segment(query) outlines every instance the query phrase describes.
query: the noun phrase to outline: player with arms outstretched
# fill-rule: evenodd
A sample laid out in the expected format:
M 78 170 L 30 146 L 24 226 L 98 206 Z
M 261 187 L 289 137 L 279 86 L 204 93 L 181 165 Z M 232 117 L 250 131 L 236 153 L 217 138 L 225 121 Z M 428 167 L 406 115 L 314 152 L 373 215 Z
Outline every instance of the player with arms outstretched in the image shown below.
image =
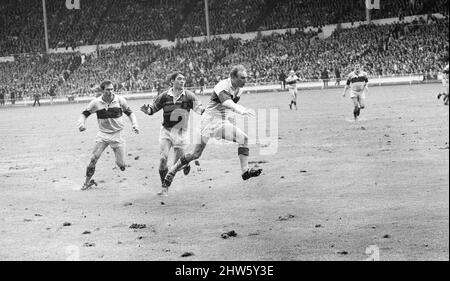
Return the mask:
M 249 168 L 248 163 L 249 152 L 248 143 L 248 136 L 229 121 L 229 113 L 235 112 L 241 115 L 249 117 L 254 117 L 254 113 L 250 110 L 238 104 L 242 92 L 242 88 L 245 84 L 247 77 L 247 72 L 244 66 L 238 65 L 232 68 L 229 78 L 220 81 L 215 87 L 205 111 L 202 117 L 201 130 L 192 153 L 187 154 L 179 159 L 175 165 L 171 167 L 166 176 L 159 195 L 166 195 L 176 173 L 191 162 L 199 158 L 204 150 L 210 138 L 221 139 L 234 142 L 239 145 L 238 151 L 243 181 L 261 175 L 262 169 L 257 168 Z
M 349 74 L 346 84 L 344 88 L 343 97 L 345 97 L 348 89 L 352 90 L 350 96 L 354 104 L 354 108 L 353 113 L 355 120 L 359 117 L 361 109 L 365 109 L 365 102 L 366 94 L 368 91 L 368 80 L 367 73 L 361 70 L 361 64 L 356 64 L 353 72 Z
M 96 137 L 96 144 L 93 151 L 91 159 L 86 171 L 86 178 L 82 190 L 88 189 L 97 184 L 92 179 L 95 172 L 96 163 L 105 149 L 109 146 L 114 150 L 116 163 L 119 167 L 121 171 L 125 171 L 125 156 L 126 150 L 122 132 L 124 127 L 122 116 L 124 112 L 129 118 L 132 124 L 133 131 L 138 135 L 139 131 L 137 121 L 135 116 L 124 98 L 114 94 L 114 87 L 112 81 L 103 81 L 100 86 L 102 92 L 101 96 L 96 98 L 90 102 L 86 109 L 82 113 L 78 122 L 78 128 L 80 132 L 86 131 L 85 121 L 91 114 L 96 113 L 99 127 L 99 131 Z
M 190 109 L 199 114 L 203 114 L 205 110 L 197 96 L 193 92 L 183 89 L 187 78 L 180 72 L 175 72 L 169 77 L 173 87 L 168 90 L 158 95 L 152 105 L 143 105 L 140 110 L 148 115 L 152 115 L 163 109 L 163 122 L 160 131 L 159 141 L 160 145 L 160 157 L 159 172 L 162 184 L 168 171 L 167 162 L 170 150 L 173 146 L 175 154 L 174 160 L 175 162 L 183 155 L 187 140 L 187 133 Z M 186 165 L 183 170 L 186 176 L 190 170 L 190 166 Z

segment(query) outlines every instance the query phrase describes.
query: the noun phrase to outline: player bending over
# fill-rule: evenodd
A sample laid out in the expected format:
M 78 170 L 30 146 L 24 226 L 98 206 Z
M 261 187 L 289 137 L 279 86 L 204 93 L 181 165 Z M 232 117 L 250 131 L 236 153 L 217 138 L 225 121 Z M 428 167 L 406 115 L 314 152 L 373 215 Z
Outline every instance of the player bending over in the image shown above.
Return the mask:
M 215 87 L 205 111 L 202 117 L 201 130 L 192 153 L 187 154 L 179 159 L 175 165 L 170 168 L 166 176 L 159 195 L 167 195 L 170 186 L 177 172 L 192 161 L 198 159 L 202 154 L 210 138 L 220 139 L 235 142 L 239 145 L 238 152 L 243 180 L 247 180 L 253 177 L 258 177 L 261 173 L 263 169 L 249 168 L 248 163 L 249 152 L 248 143 L 248 136 L 242 131 L 231 123 L 228 118 L 231 112 L 235 112 L 244 116 L 250 117 L 254 117 L 254 113 L 237 103 L 242 93 L 241 89 L 245 84 L 247 77 L 247 72 L 243 65 L 238 65 L 232 68 L 229 78 L 220 81 Z
M 343 97 L 345 97 L 348 89 L 350 88 L 351 92 L 350 96 L 354 104 L 354 108 L 353 113 L 355 120 L 359 117 L 361 109 L 365 109 L 365 102 L 366 94 L 368 91 L 368 80 L 367 73 L 361 70 L 360 64 L 356 64 L 353 72 L 349 74 L 346 84 L 344 88 Z
M 86 171 L 86 180 L 81 190 L 87 190 L 97 183 L 91 179 L 95 172 L 95 167 L 98 160 L 106 147 L 111 146 L 115 154 L 115 160 L 121 171 L 125 171 L 125 141 L 122 132 L 124 125 L 122 118 L 123 112 L 128 116 L 132 124 L 133 131 L 138 135 L 139 131 L 137 121 L 135 116 L 124 98 L 114 94 L 114 87 L 112 81 L 103 81 L 100 86 L 102 95 L 91 101 L 87 107 L 82 113 L 78 122 L 78 128 L 80 132 L 86 131 L 85 121 L 91 114 L 96 113 L 99 127 L 99 131 L 96 137 L 96 142 L 91 159 Z
M 159 141 L 160 145 L 160 157 L 159 172 L 162 184 L 168 171 L 167 162 L 170 150 L 173 146 L 175 155 L 174 161 L 176 162 L 184 153 L 184 147 L 186 146 L 189 115 L 191 109 L 198 114 L 202 114 L 205 110 L 198 98 L 193 92 L 183 89 L 187 78 L 180 72 L 175 72 L 169 77 L 172 84 L 172 88 L 156 97 L 155 102 L 151 105 L 143 105 L 140 110 L 149 115 L 153 115 L 163 108 L 163 122 L 160 131 Z M 189 174 L 190 166 L 186 165 L 183 170 L 185 175 Z

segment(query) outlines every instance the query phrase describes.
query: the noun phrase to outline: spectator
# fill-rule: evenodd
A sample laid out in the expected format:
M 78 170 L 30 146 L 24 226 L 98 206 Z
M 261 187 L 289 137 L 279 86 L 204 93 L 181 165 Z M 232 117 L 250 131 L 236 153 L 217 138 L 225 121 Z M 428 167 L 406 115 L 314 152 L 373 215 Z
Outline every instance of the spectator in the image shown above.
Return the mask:
M 335 67 L 334 71 L 335 75 L 335 77 L 336 83 L 335 81 L 335 86 L 340 86 L 341 76 L 340 71 L 338 67 Z
M 278 79 L 281 83 L 282 89 L 285 89 L 286 83 L 286 77 L 287 77 L 285 73 L 283 72 L 285 71 L 281 71 L 279 75 Z
M 325 67 L 321 73 L 321 78 L 323 82 L 323 87 L 321 88 L 328 88 L 329 74 L 328 70 Z

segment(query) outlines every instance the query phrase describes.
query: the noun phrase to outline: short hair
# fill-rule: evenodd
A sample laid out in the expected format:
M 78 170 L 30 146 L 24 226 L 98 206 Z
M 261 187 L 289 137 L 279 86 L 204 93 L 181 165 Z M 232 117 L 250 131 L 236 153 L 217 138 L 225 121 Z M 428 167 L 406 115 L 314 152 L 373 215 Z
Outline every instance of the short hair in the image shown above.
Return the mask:
M 100 89 L 102 90 L 105 90 L 107 84 L 108 85 L 113 85 L 113 82 L 109 80 L 107 80 L 103 81 L 100 85 Z
M 183 75 L 184 77 L 184 75 L 181 71 L 177 71 L 173 73 L 169 76 L 170 81 L 174 81 L 179 75 Z
M 234 65 L 230 73 L 230 77 L 235 78 L 236 78 L 239 71 L 244 71 L 247 69 L 242 65 L 236 65 L 235 67 Z

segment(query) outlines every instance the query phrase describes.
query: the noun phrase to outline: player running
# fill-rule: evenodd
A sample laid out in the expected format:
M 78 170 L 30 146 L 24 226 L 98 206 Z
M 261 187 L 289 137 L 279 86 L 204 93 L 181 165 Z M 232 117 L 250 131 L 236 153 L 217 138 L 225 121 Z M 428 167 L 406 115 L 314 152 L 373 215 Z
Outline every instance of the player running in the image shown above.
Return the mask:
M 299 79 L 300 78 L 296 75 L 294 70 L 290 70 L 288 77 L 286 79 L 286 83 L 288 87 L 291 98 L 291 101 L 289 105 L 291 111 L 292 109 L 292 105 L 294 105 L 296 110 L 298 110 L 297 107 L 297 93 L 298 91 L 297 86 L 297 82 Z
M 202 117 L 201 130 L 192 153 L 189 153 L 179 159 L 174 166 L 171 167 L 163 183 L 162 188 L 158 195 L 166 195 L 176 173 L 186 165 L 200 157 L 206 146 L 210 138 L 222 139 L 238 143 L 238 152 L 243 180 L 247 180 L 253 177 L 261 175 L 262 169 L 253 168 L 249 168 L 248 163 L 249 150 L 248 145 L 248 136 L 242 131 L 231 123 L 228 118 L 232 111 L 244 116 L 251 117 L 255 116 L 253 112 L 237 103 L 242 93 L 241 89 L 245 84 L 247 77 L 247 72 L 243 65 L 238 65 L 232 68 L 229 78 L 222 80 L 215 86 L 205 112 Z
M 205 110 L 198 98 L 193 92 L 184 89 L 186 78 L 181 72 L 175 72 L 169 77 L 172 84 L 172 88 L 156 97 L 155 102 L 151 105 L 143 105 L 140 110 L 149 115 L 153 115 L 163 108 L 163 122 L 160 131 L 159 141 L 160 145 L 160 156 L 159 173 L 162 184 L 168 171 L 168 167 L 167 162 L 170 149 L 174 147 L 175 156 L 174 160 L 175 162 L 183 155 L 187 140 L 187 131 L 190 109 L 199 114 L 203 114 Z M 186 165 L 183 170 L 186 176 L 190 170 L 190 166 Z
M 95 167 L 98 160 L 106 147 L 111 146 L 115 154 L 115 160 L 121 171 L 125 171 L 125 143 L 122 132 L 124 125 L 122 118 L 123 112 L 128 116 L 132 124 L 133 131 L 138 135 L 139 131 L 137 121 L 135 116 L 124 98 L 114 94 L 114 87 L 112 81 L 105 81 L 101 83 L 100 88 L 103 94 L 91 101 L 87 107 L 82 113 L 78 122 L 78 128 L 80 132 L 86 131 L 85 121 L 91 114 L 96 113 L 99 127 L 99 131 L 96 137 L 96 142 L 91 159 L 86 171 L 86 180 L 81 190 L 86 190 L 97 184 L 91 179 L 95 172 Z
M 351 94 L 350 96 L 353 101 L 354 105 L 354 109 L 353 114 L 356 121 L 360 114 L 360 110 L 365 108 L 365 97 L 368 90 L 368 80 L 367 73 L 361 70 L 361 64 L 356 64 L 353 72 L 349 74 L 346 84 L 344 88 L 343 97 L 345 97 L 346 93 L 349 88 L 351 89 Z
M 443 97 L 444 105 L 449 105 L 449 64 L 446 64 L 448 65 L 444 68 L 443 73 L 442 83 L 443 85 L 444 91 L 438 94 L 437 98 L 439 99 L 442 97 Z

